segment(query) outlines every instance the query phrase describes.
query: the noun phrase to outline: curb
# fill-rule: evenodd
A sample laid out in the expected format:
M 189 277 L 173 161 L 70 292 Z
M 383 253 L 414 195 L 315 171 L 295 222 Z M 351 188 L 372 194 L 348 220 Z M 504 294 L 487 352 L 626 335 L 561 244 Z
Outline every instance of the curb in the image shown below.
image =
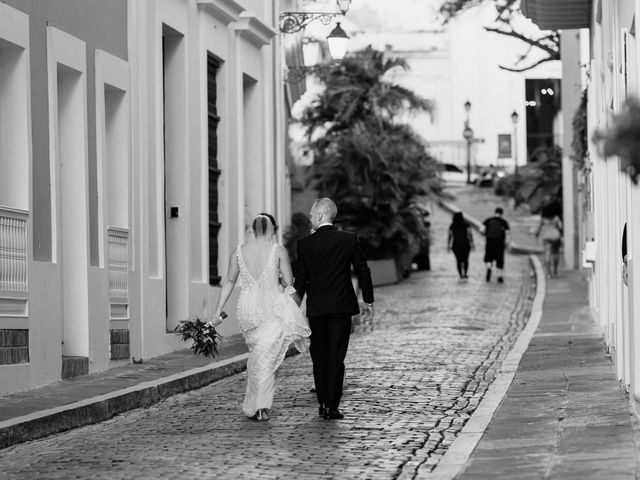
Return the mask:
M 422 474 L 418 471 L 417 477 L 432 480 L 450 480 L 454 479 L 463 472 L 470 457 L 487 428 L 494 414 L 508 390 L 517 372 L 518 366 L 542 318 L 542 309 L 546 291 L 546 281 L 542 265 L 538 257 L 530 254 L 530 261 L 534 269 L 536 277 L 536 292 L 528 322 L 520 334 L 513 347 L 504 360 L 501 366 L 500 372 L 488 389 L 487 393 L 445 454 L 431 472 Z
M 203 387 L 207 385 L 245 370 L 248 356 L 248 352 L 224 360 L 176 374 L 76 402 L 66 405 L 29 414 L 0 422 L 0 450 L 13 445 L 79 427 L 104 421 L 124 412 L 141 407 L 148 407 L 170 396 Z M 291 348 L 287 355 L 292 355 Z
M 481 234 L 484 235 L 484 226 L 482 222 L 464 212 L 454 204 L 442 199 L 438 199 L 437 202 L 439 206 L 450 213 L 462 212 L 466 220 L 470 223 L 473 228 Z M 528 254 L 526 255 L 536 254 L 535 255 L 544 253 L 544 250 L 540 248 L 520 246 L 512 241 L 509 252 L 513 254 Z

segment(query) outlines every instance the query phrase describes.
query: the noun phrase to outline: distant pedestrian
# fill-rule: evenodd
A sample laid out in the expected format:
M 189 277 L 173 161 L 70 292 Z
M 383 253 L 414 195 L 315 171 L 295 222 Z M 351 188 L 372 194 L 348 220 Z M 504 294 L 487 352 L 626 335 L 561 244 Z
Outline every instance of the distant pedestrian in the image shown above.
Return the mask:
M 547 276 L 556 276 L 558 272 L 559 258 L 559 252 L 562 240 L 562 231 L 563 227 L 562 220 L 557 216 L 552 208 L 544 208 L 542 212 L 540 223 L 535 236 L 541 238 L 543 242 L 545 263 L 547 271 Z
M 510 228 L 508 223 L 502 218 L 503 210 L 501 207 L 496 207 L 494 215 L 483 222 L 485 229 L 485 252 L 484 261 L 486 264 L 486 281 L 490 282 L 492 274 L 492 269 L 494 262 L 499 274 L 497 278 L 498 283 L 503 283 L 504 255 L 505 250 L 510 241 Z
M 468 279 L 469 253 L 475 248 L 470 225 L 464 218 L 462 212 L 456 212 L 453 216 L 452 222 L 449 228 L 448 241 L 448 250 L 455 254 L 457 270 L 461 279 Z

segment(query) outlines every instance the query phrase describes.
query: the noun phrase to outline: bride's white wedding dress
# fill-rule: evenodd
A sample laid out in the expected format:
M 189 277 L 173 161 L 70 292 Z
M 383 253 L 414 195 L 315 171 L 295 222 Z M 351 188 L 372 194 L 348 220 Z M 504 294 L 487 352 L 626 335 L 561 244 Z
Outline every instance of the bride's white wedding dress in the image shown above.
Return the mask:
M 264 268 L 257 278 L 249 272 L 244 260 L 241 245 L 237 247 L 236 253 L 239 269 L 239 279 L 241 291 L 238 301 L 238 316 L 240 328 L 250 351 L 247 366 L 247 384 L 243 407 L 243 412 L 250 417 L 254 416 L 259 409 L 271 409 L 274 395 L 277 371 L 281 364 L 290 345 L 294 344 L 297 349 L 302 352 L 308 349 L 310 332 L 306 319 L 290 295 L 296 291 L 290 286 L 283 292 L 279 282 L 278 260 L 275 254 L 275 243 L 268 254 Z

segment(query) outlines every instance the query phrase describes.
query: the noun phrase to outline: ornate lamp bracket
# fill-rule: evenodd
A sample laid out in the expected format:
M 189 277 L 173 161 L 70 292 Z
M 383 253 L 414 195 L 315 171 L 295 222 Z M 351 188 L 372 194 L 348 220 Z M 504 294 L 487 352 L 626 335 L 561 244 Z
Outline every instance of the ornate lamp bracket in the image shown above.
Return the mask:
M 307 25 L 313 21 L 318 20 L 325 25 L 329 25 L 334 17 L 341 15 L 341 13 L 319 12 L 282 12 L 279 17 L 279 29 L 281 33 L 286 33 L 288 34 L 298 32 L 304 29 Z

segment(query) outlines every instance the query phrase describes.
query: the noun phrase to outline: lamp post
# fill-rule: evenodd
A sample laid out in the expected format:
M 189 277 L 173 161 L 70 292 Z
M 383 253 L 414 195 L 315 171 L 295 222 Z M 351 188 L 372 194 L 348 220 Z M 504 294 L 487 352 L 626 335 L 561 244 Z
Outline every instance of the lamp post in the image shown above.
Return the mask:
M 517 130 L 518 119 L 519 115 L 515 110 L 511 115 L 514 130 L 513 137 L 514 138 L 513 145 L 514 170 L 514 174 L 516 179 L 518 178 L 518 153 Z
M 467 143 L 466 148 L 467 177 L 467 184 L 471 184 L 471 146 L 473 141 L 474 135 L 473 131 L 469 125 L 469 114 L 471 106 L 471 102 L 467 100 L 464 105 L 466 113 L 466 119 L 464 123 L 463 136 Z

